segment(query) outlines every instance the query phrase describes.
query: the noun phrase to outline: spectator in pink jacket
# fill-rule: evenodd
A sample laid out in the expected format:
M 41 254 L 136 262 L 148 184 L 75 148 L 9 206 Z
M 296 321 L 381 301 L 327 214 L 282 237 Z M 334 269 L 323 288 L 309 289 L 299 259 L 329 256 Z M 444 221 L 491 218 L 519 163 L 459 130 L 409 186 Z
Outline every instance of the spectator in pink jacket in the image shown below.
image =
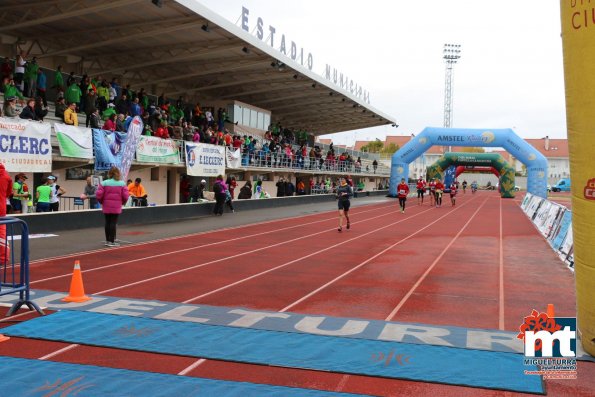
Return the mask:
M 124 181 L 121 181 L 121 175 L 120 170 L 116 167 L 112 167 L 107 174 L 109 178 L 101 183 L 96 193 L 97 200 L 102 204 L 102 208 L 105 218 L 105 224 L 106 246 L 113 247 L 119 246 L 119 243 L 115 242 L 116 236 L 116 232 L 117 220 L 122 211 L 122 207 L 127 201 L 129 197 L 129 191 Z

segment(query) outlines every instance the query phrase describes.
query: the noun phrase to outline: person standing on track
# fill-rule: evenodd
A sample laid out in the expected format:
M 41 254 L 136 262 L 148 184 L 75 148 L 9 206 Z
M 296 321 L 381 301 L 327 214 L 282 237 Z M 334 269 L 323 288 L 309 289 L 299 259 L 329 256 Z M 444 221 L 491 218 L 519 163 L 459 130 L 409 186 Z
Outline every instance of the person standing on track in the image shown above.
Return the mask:
M 120 245 L 116 241 L 116 229 L 118 218 L 122 211 L 122 207 L 128 200 L 130 193 L 125 183 L 121 179 L 121 175 L 120 170 L 116 167 L 112 167 L 108 172 L 108 179 L 102 182 L 97 189 L 96 196 L 97 200 L 102 204 L 102 208 L 105 218 L 105 231 L 106 241 L 105 245 L 109 247 L 116 247 Z
M 463 191 L 464 195 L 466 193 L 467 183 L 467 182 L 465 179 L 462 183 Z
M 216 203 L 213 212 L 216 216 L 217 215 L 223 216 L 223 208 L 227 198 L 227 187 L 223 179 L 223 175 L 218 175 L 214 184 L 213 189 Z
M 439 178 L 436 182 L 435 187 L 435 196 L 436 206 L 437 208 L 441 207 L 442 201 L 442 197 L 444 189 L 444 184 Z
M 435 205 L 436 191 L 436 183 L 435 178 L 432 178 L 428 186 L 429 186 L 429 193 L 430 201 L 430 205 L 433 206 Z
M 426 189 L 426 183 L 425 181 L 421 176 L 418 181 L 416 186 L 417 190 L 418 205 L 423 205 L 425 191 Z
M 473 195 L 476 192 L 477 188 L 477 182 L 475 181 L 474 180 L 471 184 L 471 189 Z
M 398 195 L 399 203 L 401 209 L 401 213 L 405 213 L 405 206 L 407 198 L 407 196 L 409 193 L 409 188 L 407 183 L 406 183 L 404 178 L 402 178 L 400 183 L 397 187 L 397 191 Z
M 458 186 L 456 185 L 458 185 L 456 181 L 453 181 L 450 186 L 450 197 L 452 206 L 455 206 L 456 202 L 456 197 Z
M 341 232 L 342 230 L 343 217 L 347 218 L 346 219 L 346 225 L 347 229 L 350 229 L 350 220 L 348 214 L 350 207 L 350 198 L 352 194 L 352 189 L 347 183 L 346 178 L 340 178 L 340 184 L 336 191 L 336 195 L 338 199 L 339 223 L 338 231 Z

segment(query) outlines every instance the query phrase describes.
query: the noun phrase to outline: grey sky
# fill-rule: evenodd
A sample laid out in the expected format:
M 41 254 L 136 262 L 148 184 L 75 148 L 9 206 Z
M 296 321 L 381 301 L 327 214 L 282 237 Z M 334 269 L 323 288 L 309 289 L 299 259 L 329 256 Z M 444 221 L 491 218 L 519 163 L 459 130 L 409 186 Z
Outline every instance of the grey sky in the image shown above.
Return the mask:
M 513 128 L 520 135 L 527 138 L 553 137 L 566 138 L 566 129 L 562 54 L 560 31 L 559 2 L 554 0 L 501 0 L 494 2 L 478 0 L 402 0 L 384 1 L 294 0 L 199 0 L 204 4 L 233 23 L 237 21 L 243 6 L 250 10 L 249 27 L 254 28 L 258 17 L 263 18 L 266 33 L 269 24 L 275 27 L 278 35 L 282 34 L 314 56 L 314 73 L 323 74 L 327 63 L 349 76 L 370 92 L 371 105 L 398 119 L 400 127 L 396 129 L 389 126 L 332 135 L 333 140 L 340 144 L 352 144 L 355 137 L 359 140 L 382 138 L 386 135 L 419 133 L 425 126 L 443 126 L 444 67 L 442 52 L 444 42 L 462 44 L 462 57 L 455 68 L 453 127 L 480 128 Z

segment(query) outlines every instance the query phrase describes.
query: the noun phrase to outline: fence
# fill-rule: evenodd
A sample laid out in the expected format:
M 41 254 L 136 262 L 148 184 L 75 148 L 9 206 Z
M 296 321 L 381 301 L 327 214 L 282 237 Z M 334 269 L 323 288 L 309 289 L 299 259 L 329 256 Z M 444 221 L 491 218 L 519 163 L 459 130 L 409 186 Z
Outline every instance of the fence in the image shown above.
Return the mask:
M 13 304 L 7 314 L 8 317 L 25 305 L 31 310 L 35 310 L 43 316 L 43 312 L 30 298 L 29 269 L 29 233 L 27 224 L 23 221 L 19 219 L 8 217 L 0 217 L 0 296 L 19 293 L 19 300 Z M 20 251 L 16 248 L 20 243 Z
M 543 198 L 527 193 L 525 196 L 521 205 L 522 209 L 557 254 L 568 266 L 572 271 L 574 266 L 573 234 L 572 231 L 572 212 L 566 207 Z

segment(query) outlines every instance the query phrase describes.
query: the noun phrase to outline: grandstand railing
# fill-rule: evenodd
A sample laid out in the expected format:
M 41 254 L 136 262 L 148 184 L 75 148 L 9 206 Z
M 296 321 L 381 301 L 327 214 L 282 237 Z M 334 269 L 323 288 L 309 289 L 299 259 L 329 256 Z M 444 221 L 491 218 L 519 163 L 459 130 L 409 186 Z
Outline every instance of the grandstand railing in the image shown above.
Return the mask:
M 13 304 L 7 313 L 8 316 L 12 315 L 24 305 L 31 310 L 35 310 L 43 316 L 44 312 L 30 298 L 29 261 L 29 233 L 27 224 L 22 220 L 10 217 L 0 217 L 0 296 L 12 294 L 18 294 L 19 300 Z M 20 251 L 18 248 L 20 244 Z

